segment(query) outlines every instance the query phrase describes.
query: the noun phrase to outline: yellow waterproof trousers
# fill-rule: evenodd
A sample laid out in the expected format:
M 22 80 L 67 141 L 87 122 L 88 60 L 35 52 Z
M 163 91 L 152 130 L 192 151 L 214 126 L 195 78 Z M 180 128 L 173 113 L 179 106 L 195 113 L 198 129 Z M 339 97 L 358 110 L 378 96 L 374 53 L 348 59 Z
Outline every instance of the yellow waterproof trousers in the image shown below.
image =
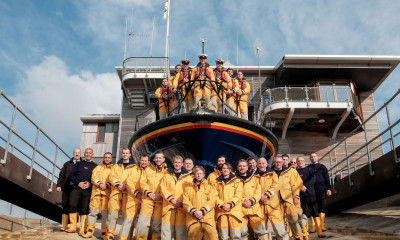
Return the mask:
M 302 234 L 302 232 L 301 228 L 299 224 L 298 212 L 298 208 L 296 206 L 289 202 L 282 202 L 281 205 L 282 212 L 287 219 L 294 238 L 301 238 Z
M 217 223 L 217 227 L 219 238 L 219 239 L 224 240 L 237 239 L 241 239 L 241 221 L 234 216 L 230 215 L 222 215 L 218 218 Z
M 133 204 L 135 205 L 131 205 L 130 207 L 126 209 L 126 215 L 123 223 L 121 229 L 120 235 L 120 239 L 127 238 L 128 238 L 130 232 L 133 225 L 133 223 L 135 219 L 139 213 L 141 205 L 139 204 Z
M 147 198 L 142 200 L 142 202 L 137 224 L 136 231 L 136 240 L 147 240 L 148 233 L 150 226 L 150 222 L 152 221 L 151 228 L 152 226 L 152 239 L 157 240 L 161 239 L 161 229 L 162 207 L 162 202 L 155 202 Z
M 277 240 L 288 240 L 289 238 L 288 234 L 285 229 L 283 220 L 282 215 L 279 209 L 272 208 L 271 206 L 264 204 L 266 205 L 261 205 L 265 215 L 264 222 L 265 220 L 265 226 L 268 226 L 268 220 L 270 220 L 271 224 L 276 235 Z
M 201 239 L 207 240 L 211 240 L 218 239 L 218 233 L 214 226 L 212 226 L 206 223 L 200 222 L 196 223 L 195 223 L 189 226 L 188 231 L 188 239 L 191 240 L 203 240 Z
M 124 218 L 125 218 L 125 214 L 127 199 L 127 194 L 125 193 L 120 193 L 114 195 L 110 197 L 109 202 L 108 209 L 107 230 L 107 239 L 114 239 L 114 235 L 117 221 L 118 220 L 119 212 L 122 208 L 122 213 Z
M 161 234 L 161 238 L 164 240 L 171 240 L 173 236 L 174 240 L 187 240 L 188 238 L 188 233 L 186 227 L 186 213 L 181 209 L 172 208 L 162 217 Z

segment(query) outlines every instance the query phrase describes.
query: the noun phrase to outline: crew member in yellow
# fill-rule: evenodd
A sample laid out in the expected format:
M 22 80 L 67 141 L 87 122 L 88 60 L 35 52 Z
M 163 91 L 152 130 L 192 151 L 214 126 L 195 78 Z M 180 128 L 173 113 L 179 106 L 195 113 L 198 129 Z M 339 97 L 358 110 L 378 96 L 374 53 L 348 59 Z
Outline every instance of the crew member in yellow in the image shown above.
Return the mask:
M 264 215 L 262 212 L 259 202 L 261 195 L 260 176 L 248 171 L 248 162 L 242 158 L 238 162 L 238 170 L 236 173 L 236 177 L 240 179 L 243 185 L 242 204 L 242 210 L 243 216 L 241 228 L 241 239 L 248 239 L 249 235 L 248 228 L 248 224 L 249 222 L 252 229 L 259 240 L 271 240 L 263 219 Z
M 212 186 L 214 186 L 216 182 L 216 180 L 221 174 L 222 165 L 227 162 L 227 157 L 224 155 L 219 155 L 217 159 L 217 164 L 215 168 L 214 167 L 214 172 L 210 173 L 207 179 L 209 184 Z
M 225 70 L 223 66 L 224 60 L 222 59 L 217 59 L 216 62 L 216 68 L 214 69 L 215 81 L 216 81 L 215 88 L 216 91 L 212 91 L 211 96 L 211 103 L 213 107 L 214 108 L 218 110 L 218 112 L 222 112 L 222 104 L 221 100 L 225 102 L 226 102 L 226 92 L 227 90 L 232 88 L 232 83 L 229 75 Z
M 181 72 L 182 66 L 179 64 L 175 66 L 175 70 L 173 74 L 173 75 L 170 76 L 169 80 L 168 85 L 172 92 L 171 99 L 171 100 L 173 103 L 175 110 L 175 111 L 173 112 L 178 113 L 178 109 L 177 107 L 178 103 L 177 98 L 178 85 L 178 81 L 181 75 Z
M 240 180 L 232 173 L 232 166 L 228 163 L 224 163 L 222 166 L 222 174 L 216 180 L 215 186 L 217 193 L 217 207 L 216 209 L 217 227 L 219 239 L 223 240 L 234 239 L 241 239 L 242 206 L 243 185 Z
M 183 166 L 183 158 L 178 155 L 173 158 L 173 167 L 168 168 L 166 173 L 164 177 L 161 182 L 161 195 L 163 199 L 163 203 L 161 232 L 161 238 L 164 240 L 172 239 L 173 238 L 176 240 L 188 240 L 186 225 L 185 213 L 183 209 L 183 195 L 184 189 L 188 183 L 190 183 L 193 179 Z
M 177 82 L 178 90 L 180 94 L 181 98 L 181 112 L 189 112 L 191 108 L 191 106 L 195 105 L 193 96 L 194 90 L 193 84 L 190 80 L 192 72 L 192 70 L 189 66 L 190 62 L 190 60 L 184 59 L 182 61 L 181 59 L 182 67 L 181 74 L 180 74 Z
M 237 77 L 237 87 L 236 94 L 238 110 L 240 111 L 241 118 L 244 119 L 248 120 L 248 95 L 250 92 L 250 85 L 244 77 L 242 72 L 238 72 Z
M 188 239 L 193 240 L 200 240 L 204 238 L 204 240 L 211 240 L 218 239 L 218 234 L 216 230 L 214 205 L 216 204 L 216 192 L 213 186 L 209 185 L 207 180 L 205 178 L 205 169 L 200 166 L 195 166 L 193 169 L 194 178 L 192 182 L 188 183 L 183 194 L 183 208 L 187 211 L 186 220 L 186 226 L 188 230 Z
M 140 189 L 140 179 L 142 171 L 141 165 L 128 169 L 128 175 L 126 180 L 127 194 L 127 200 L 125 212 L 126 214 L 124 221 L 121 228 L 119 239 L 124 240 L 131 239 L 130 235 L 133 228 L 133 223 L 137 216 L 140 210 L 141 204 L 142 195 Z M 147 159 L 148 162 L 148 155 L 142 155 L 140 158 L 140 164 Z
M 126 216 L 127 191 L 126 186 L 126 181 L 130 171 L 135 169 L 136 167 L 131 156 L 130 149 L 126 147 L 122 149 L 121 159 L 113 166 L 108 180 L 111 185 L 111 191 L 109 203 L 108 208 L 107 233 L 107 239 L 109 240 L 114 239 L 114 235 L 116 226 L 116 223 L 118 219 L 119 212 L 121 209 L 124 219 Z
M 289 238 L 288 233 L 285 231 L 284 224 L 280 208 L 279 195 L 279 181 L 277 175 L 272 169 L 268 168 L 268 162 L 264 157 L 260 157 L 257 163 L 257 173 L 260 177 L 261 194 L 260 205 L 265 215 L 264 219 L 266 227 L 269 219 L 276 235 L 277 240 L 288 240 Z
M 230 114 L 228 115 L 234 116 L 237 109 L 236 100 L 236 96 L 235 92 L 239 89 L 237 87 L 238 85 L 237 80 L 234 76 L 233 74 L 234 72 L 232 68 L 228 68 L 227 71 L 227 72 L 231 79 L 231 84 L 230 82 L 231 88 L 232 89 L 227 89 L 226 94 L 226 102 L 228 106 L 226 109 L 225 113 Z
M 199 62 L 193 69 L 191 77 L 191 81 L 195 81 L 194 84 L 194 93 L 195 103 L 192 107 L 193 110 L 199 106 L 201 98 L 204 98 L 205 104 L 205 108 L 209 109 L 213 108 L 210 103 L 211 91 L 212 87 L 210 81 L 215 81 L 214 73 L 212 69 L 207 61 L 207 54 L 201 54 L 197 57 L 199 57 Z
M 275 173 L 278 175 L 279 183 L 279 191 L 281 202 L 281 208 L 282 212 L 288 220 L 289 225 L 295 239 L 301 239 L 302 235 L 301 227 L 298 222 L 298 209 L 296 206 L 299 202 L 300 197 L 299 194 L 300 190 L 303 185 L 303 183 L 299 175 L 296 170 L 290 167 L 289 168 L 283 167 L 283 161 L 282 157 L 275 157 L 274 168 Z
M 172 99 L 171 98 L 172 94 L 172 90 L 171 89 L 168 85 L 168 81 L 165 77 L 162 81 L 162 86 L 161 86 L 157 89 L 155 93 L 155 97 L 158 98 L 159 102 L 159 113 L 160 119 L 163 119 L 167 117 L 168 113 L 172 111 L 174 107 L 174 103 Z
M 93 170 L 91 179 L 92 185 L 92 189 L 91 198 L 89 206 L 90 211 L 88 215 L 87 222 L 87 233 L 82 237 L 86 238 L 90 238 L 93 236 L 98 215 L 101 208 L 101 229 L 102 239 L 105 239 L 106 235 L 107 228 L 108 206 L 109 199 L 111 190 L 110 188 L 111 186 L 108 182 L 108 178 L 112 168 L 112 153 L 106 152 L 104 155 L 104 159 L 101 165 L 98 166 Z
M 161 188 L 160 183 L 166 172 L 166 167 L 164 153 L 160 151 L 155 154 L 154 161 L 154 166 L 148 166 L 143 172 L 140 181 L 140 187 L 142 191 L 142 203 L 138 219 L 136 230 L 136 240 L 147 240 L 148 232 L 150 225 L 152 219 L 152 239 L 161 239 L 161 227 L 162 209 L 162 205 Z

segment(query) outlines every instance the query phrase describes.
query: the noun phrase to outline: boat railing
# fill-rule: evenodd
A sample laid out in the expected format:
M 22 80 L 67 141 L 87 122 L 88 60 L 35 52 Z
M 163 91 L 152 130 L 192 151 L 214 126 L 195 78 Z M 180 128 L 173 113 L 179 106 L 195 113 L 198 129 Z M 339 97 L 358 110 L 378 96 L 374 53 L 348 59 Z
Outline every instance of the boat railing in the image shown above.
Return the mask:
M 58 174 L 61 168 L 58 163 L 62 164 L 71 157 L 45 132 L 31 119 L 12 101 L 0 89 L 0 100 L 3 99 L 6 101 L 1 101 L 0 104 L 2 111 L 0 115 L 0 123 L 4 128 L 0 128 L 0 141 L 4 147 L 5 151 L 4 156 L 0 156 L 0 164 L 6 165 L 9 152 L 18 157 L 30 166 L 29 174 L 26 176 L 27 180 L 31 180 L 33 169 L 34 169 L 49 179 L 49 187 L 48 191 L 51 192 L 54 184 L 58 178 Z M 6 123 L 6 118 L 10 118 L 10 124 Z
M 166 74 L 166 78 L 169 74 L 170 69 L 169 64 L 169 59 L 166 57 L 131 57 L 126 59 L 125 59 L 123 63 L 122 75 L 124 75 L 128 73 L 150 73 L 154 72 L 155 73 L 163 72 Z
M 325 102 L 329 105 L 330 102 L 353 102 L 353 97 L 351 89 L 349 86 L 335 86 L 330 88 L 324 87 L 310 87 L 306 86 L 302 87 L 298 87 L 284 86 L 286 87 L 281 87 L 266 89 L 263 95 L 264 107 L 271 105 L 275 103 L 284 102 L 288 103 L 291 102 L 306 102 L 308 106 L 312 102 Z
M 400 89 L 394 94 L 394 95 L 369 117 L 364 121 L 345 137 L 334 145 L 329 151 L 320 158 L 320 161 L 329 159 L 329 165 L 328 169 L 333 185 L 334 185 L 335 174 L 338 173 L 348 176 L 349 185 L 353 185 L 351 174 L 361 167 L 368 165 L 370 176 L 374 175 L 374 170 L 371 163 L 375 160 L 373 152 L 377 150 L 387 150 L 384 152 L 392 152 L 394 159 L 396 163 L 400 162 L 400 159 L 395 150 L 399 145 L 398 140 L 396 145 L 396 137 L 398 137 L 400 133 L 400 119 L 398 114 L 394 114 L 399 105 L 400 99 L 399 97 Z M 349 144 L 348 139 L 359 132 L 360 127 L 364 130 L 364 143 L 353 152 L 348 152 Z M 385 126 L 384 130 L 379 132 L 375 136 L 373 130 L 371 130 L 371 134 L 367 134 L 368 130 L 368 127 L 374 124 L 375 118 L 377 118 L 381 124 Z M 368 162 L 361 163 L 359 162 L 367 156 Z M 340 157 L 343 153 L 339 154 L 344 147 L 344 157 Z M 376 154 L 377 159 L 382 154 Z

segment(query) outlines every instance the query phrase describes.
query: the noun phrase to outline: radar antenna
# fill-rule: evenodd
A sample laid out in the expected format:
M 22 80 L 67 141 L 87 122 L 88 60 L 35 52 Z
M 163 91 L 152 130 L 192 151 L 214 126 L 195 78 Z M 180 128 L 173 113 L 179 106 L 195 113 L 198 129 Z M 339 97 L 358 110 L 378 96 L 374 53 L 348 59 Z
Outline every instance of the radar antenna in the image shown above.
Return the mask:
M 134 33 L 133 30 L 133 22 L 134 12 L 132 8 L 132 15 L 130 21 L 130 30 L 128 34 L 127 33 L 127 29 L 128 19 L 126 19 L 126 31 L 125 35 L 128 35 L 128 41 L 125 45 L 125 50 L 124 61 L 128 56 L 129 52 L 129 48 L 131 40 L 132 37 L 132 41 L 133 43 L 134 36 L 143 37 L 147 37 L 150 35 L 147 33 Z

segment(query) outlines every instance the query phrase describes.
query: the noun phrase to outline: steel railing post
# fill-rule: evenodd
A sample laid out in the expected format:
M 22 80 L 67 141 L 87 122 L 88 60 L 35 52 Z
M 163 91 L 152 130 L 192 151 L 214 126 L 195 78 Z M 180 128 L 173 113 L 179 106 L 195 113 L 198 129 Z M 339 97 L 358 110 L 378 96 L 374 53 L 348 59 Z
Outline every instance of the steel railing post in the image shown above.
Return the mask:
M 57 144 L 56 149 L 55 158 L 53 162 L 53 166 L 52 177 L 50 187 L 48 191 L 51 192 L 52 192 L 53 182 L 54 184 L 54 178 L 56 166 L 56 164 L 58 156 L 58 151 L 59 147 Z
M 348 155 L 347 139 L 346 137 L 344 142 L 345 144 L 345 151 L 347 163 L 348 176 L 349 180 L 349 185 L 352 186 L 353 184 L 352 179 L 351 181 L 350 167 L 350 163 Z
M 309 107 L 309 97 L 308 93 L 309 89 L 306 85 L 305 87 L 305 91 L 306 99 L 306 106 Z
M 369 144 L 366 145 L 366 146 L 368 158 L 369 170 L 371 176 L 374 175 L 374 172 L 372 168 L 372 158 L 371 153 L 369 148 Z M 363 122 L 362 124 L 364 129 L 365 141 L 367 144 L 368 142 L 367 129 L 365 123 Z
M 390 128 L 389 133 L 390 131 L 391 145 L 391 149 L 393 152 L 394 158 L 396 163 L 400 162 L 400 159 L 397 158 L 397 154 L 395 148 L 394 138 L 393 135 L 392 128 Z M 389 113 L 388 106 L 389 105 L 385 104 L 385 108 L 388 122 L 388 127 L 392 126 L 391 125 L 390 115 Z
M 29 175 L 27 175 L 27 179 L 30 180 L 31 180 L 33 168 L 35 162 L 35 158 L 37 150 L 37 146 L 40 132 L 40 129 L 41 128 L 37 127 L 37 131 L 35 141 L 33 152 L 31 160 L 31 165 Z
M 284 87 L 285 97 L 286 107 L 289 107 L 288 100 L 289 100 L 288 95 L 288 90 L 287 86 Z
M 6 164 L 8 153 L 8 149 L 10 145 L 11 138 L 13 131 L 13 126 L 15 121 L 15 117 L 17 109 L 17 107 L 18 106 L 14 105 L 14 108 L 11 122 L 9 130 L 9 132 L 6 145 L 5 151 L 3 159 L 0 160 L 0 163 L 4 165 Z

